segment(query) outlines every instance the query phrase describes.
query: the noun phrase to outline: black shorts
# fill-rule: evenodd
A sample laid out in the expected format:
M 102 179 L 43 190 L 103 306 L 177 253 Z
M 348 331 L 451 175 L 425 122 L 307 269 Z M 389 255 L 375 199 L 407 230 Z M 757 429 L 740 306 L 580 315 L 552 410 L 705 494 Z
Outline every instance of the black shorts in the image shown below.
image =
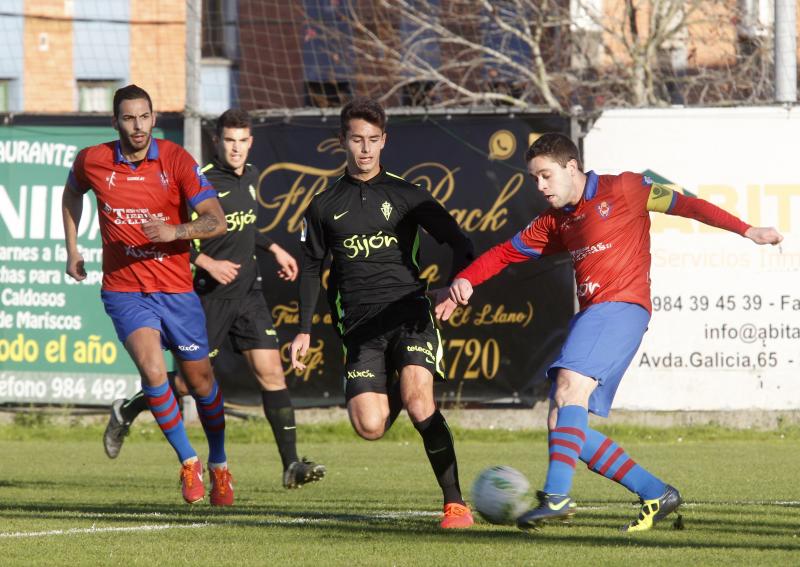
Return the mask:
M 209 342 L 210 356 L 212 363 L 227 336 L 229 338 L 235 352 L 256 349 L 279 349 L 279 341 L 268 306 L 260 290 L 251 290 L 245 297 L 235 299 L 213 298 L 201 296 L 202 305 L 206 315 L 206 324 Z
M 357 327 L 343 337 L 345 356 L 344 394 L 347 401 L 359 394 L 366 392 L 386 393 L 395 372 L 409 365 L 417 365 L 428 369 L 437 380 L 445 381 L 443 346 L 439 332 L 432 317 L 430 303 L 426 296 L 420 296 L 387 305 L 365 305 L 349 311 L 345 318 L 360 321 Z

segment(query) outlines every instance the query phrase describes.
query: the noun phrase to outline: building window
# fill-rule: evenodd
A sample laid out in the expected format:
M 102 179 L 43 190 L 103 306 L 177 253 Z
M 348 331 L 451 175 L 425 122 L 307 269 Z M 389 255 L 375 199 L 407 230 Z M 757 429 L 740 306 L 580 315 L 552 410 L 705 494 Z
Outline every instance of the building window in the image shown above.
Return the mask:
M 303 0 L 306 18 L 302 40 L 302 56 L 304 68 L 305 94 L 305 106 L 322 108 L 342 106 L 352 95 L 353 64 L 355 56 L 352 46 L 352 31 L 347 15 L 347 7 L 342 3 L 337 2 L 323 3 L 316 0 Z
M 204 0 L 202 8 L 202 58 L 223 58 L 231 60 L 238 60 L 238 9 L 236 0 Z
M 113 96 L 118 84 L 116 81 L 93 81 L 78 81 L 78 97 L 79 101 L 78 108 L 80 112 L 112 113 Z

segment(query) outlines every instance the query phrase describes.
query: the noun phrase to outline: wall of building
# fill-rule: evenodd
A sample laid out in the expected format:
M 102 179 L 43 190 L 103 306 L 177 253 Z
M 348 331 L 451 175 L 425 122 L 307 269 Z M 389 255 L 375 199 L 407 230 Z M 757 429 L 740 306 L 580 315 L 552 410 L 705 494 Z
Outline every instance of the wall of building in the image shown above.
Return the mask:
M 0 58 L 0 80 L 9 81 L 9 112 L 51 113 L 75 112 L 79 110 L 78 81 L 107 81 L 115 87 L 133 82 L 148 90 L 158 111 L 181 112 L 185 103 L 185 29 L 186 7 L 184 2 L 168 0 L 8 0 L 3 5 L 8 15 L 0 17 L 0 44 L 7 56 Z

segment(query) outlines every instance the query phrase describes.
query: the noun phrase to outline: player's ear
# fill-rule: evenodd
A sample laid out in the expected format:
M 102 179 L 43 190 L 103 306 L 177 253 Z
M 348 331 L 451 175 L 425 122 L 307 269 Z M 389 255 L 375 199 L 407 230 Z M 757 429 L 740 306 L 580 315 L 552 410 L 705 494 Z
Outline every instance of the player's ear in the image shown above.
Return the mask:
M 116 116 L 112 116 L 111 123 L 112 127 L 114 130 L 119 131 L 119 125 L 118 120 Z
M 153 121 L 152 126 L 155 127 L 156 123 L 156 121 L 157 115 L 155 111 L 152 111 L 152 115 Z
M 570 159 L 567 163 L 567 167 L 569 170 L 569 174 L 573 175 L 579 171 L 577 160 L 573 158 L 574 159 Z

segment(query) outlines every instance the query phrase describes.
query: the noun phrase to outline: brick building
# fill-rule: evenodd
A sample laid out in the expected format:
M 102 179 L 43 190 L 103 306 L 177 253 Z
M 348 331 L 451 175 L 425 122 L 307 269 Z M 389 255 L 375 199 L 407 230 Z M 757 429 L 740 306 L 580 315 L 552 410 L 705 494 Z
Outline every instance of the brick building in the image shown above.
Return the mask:
M 120 86 L 134 82 L 150 93 L 158 111 L 183 111 L 185 99 L 185 2 L 164 0 L 4 0 L 0 12 L 0 40 L 4 53 L 0 58 L 0 112 L 35 113 L 110 112 L 113 91 Z

